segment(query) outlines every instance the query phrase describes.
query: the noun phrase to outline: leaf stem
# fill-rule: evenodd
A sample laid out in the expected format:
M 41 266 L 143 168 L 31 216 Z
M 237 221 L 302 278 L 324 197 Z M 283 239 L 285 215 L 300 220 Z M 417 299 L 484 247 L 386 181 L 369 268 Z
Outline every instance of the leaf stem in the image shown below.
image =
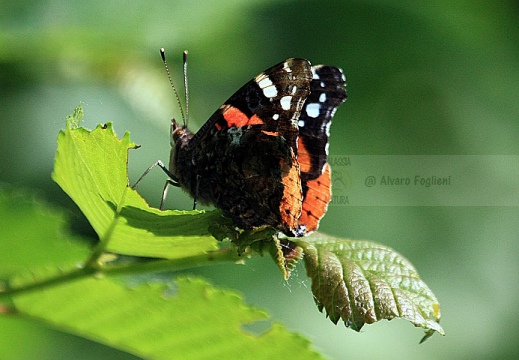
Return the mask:
M 119 202 L 114 214 L 114 218 L 113 218 L 105 232 L 104 236 L 100 237 L 100 241 L 94 249 L 92 253 L 85 263 L 84 268 L 96 267 L 96 263 L 105 251 L 117 224 L 121 213 L 128 188 L 128 186 L 126 186 L 123 191 L 121 199 Z
M 63 283 L 87 276 L 93 273 L 95 271 L 92 269 L 82 268 L 79 268 L 63 273 L 59 275 L 25 285 L 17 287 L 13 287 L 7 286 L 5 291 L 0 291 L 0 297 L 10 296 L 17 295 L 21 293 L 33 291 Z
M 126 275 L 136 273 L 143 273 L 163 271 L 176 271 L 198 267 L 228 262 L 234 262 L 242 260 L 247 257 L 243 255 L 240 256 L 236 250 L 232 248 L 225 248 L 189 257 L 174 259 L 157 259 L 143 262 L 127 264 L 109 265 L 103 265 L 97 264 L 97 258 L 87 266 L 86 265 L 77 269 L 43 280 L 18 287 L 11 288 L 7 287 L 5 291 L 0 291 L 0 298 L 8 296 L 18 295 L 22 293 L 38 290 L 48 287 L 54 286 L 93 275 L 100 276 L 115 276 Z M 93 258 L 92 255 L 89 260 Z
M 121 265 L 109 266 L 102 269 L 101 273 L 109 276 L 126 275 L 134 273 L 140 273 L 164 271 L 177 271 L 199 267 L 218 264 L 228 262 L 237 262 L 247 257 L 243 255 L 241 257 L 236 250 L 232 248 L 227 248 L 209 252 L 199 255 L 176 259 L 160 259 L 137 263 Z

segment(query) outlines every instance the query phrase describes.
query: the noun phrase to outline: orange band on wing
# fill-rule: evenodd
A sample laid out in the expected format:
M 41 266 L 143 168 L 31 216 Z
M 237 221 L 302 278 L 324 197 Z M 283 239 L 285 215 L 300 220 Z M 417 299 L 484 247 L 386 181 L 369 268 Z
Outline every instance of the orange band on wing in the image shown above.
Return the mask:
M 275 137 L 279 136 L 279 132 L 273 131 L 262 130 L 262 133 L 266 135 Z
M 305 225 L 307 234 L 318 229 L 319 222 L 326 212 L 328 204 L 331 199 L 331 170 L 329 164 L 326 164 L 323 172 L 319 177 L 314 180 L 307 182 L 308 190 L 302 204 L 302 212 L 299 221 L 299 225 Z
M 264 121 L 256 115 L 254 115 L 248 120 L 250 121 L 246 124 L 249 125 L 255 125 L 264 124 Z
M 300 171 L 303 173 L 308 173 L 311 171 L 312 165 L 312 160 L 304 143 L 301 136 L 298 139 L 298 147 L 297 154 L 298 152 L 297 158 L 300 165 Z
M 237 127 L 243 127 L 249 125 L 263 124 L 265 122 L 255 115 L 250 118 L 244 113 L 236 107 L 231 106 L 223 112 L 223 116 L 226 122 L 228 127 L 236 126 Z

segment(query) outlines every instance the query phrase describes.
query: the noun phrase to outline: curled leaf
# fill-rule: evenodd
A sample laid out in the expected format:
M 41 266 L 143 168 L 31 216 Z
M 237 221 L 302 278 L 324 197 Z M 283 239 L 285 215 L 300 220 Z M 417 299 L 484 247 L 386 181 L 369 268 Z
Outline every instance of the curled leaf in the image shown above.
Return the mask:
M 297 264 L 303 257 L 303 249 L 295 243 L 285 238 L 280 239 L 276 236 L 272 236 L 270 240 L 257 241 L 251 245 L 251 249 L 263 255 L 263 253 L 268 252 L 275 263 L 281 272 L 285 280 L 289 279 L 292 271 L 293 271 Z
M 274 245 L 271 249 L 270 253 L 272 257 L 278 266 L 281 271 L 283 275 L 285 280 L 289 279 L 292 271 L 296 266 L 303 256 L 303 252 L 302 248 L 293 242 L 286 239 L 277 239 L 274 241 Z
M 297 243 L 304 249 L 304 259 L 308 275 L 311 279 L 314 298 L 320 311 L 326 310 L 327 316 L 336 324 L 341 318 L 347 326 L 358 331 L 366 324 L 370 324 L 383 319 L 404 318 L 416 326 L 426 329 L 426 338 L 436 332 L 443 335 L 444 331 L 440 325 L 440 310 L 438 301 L 432 292 L 420 278 L 416 270 L 410 262 L 392 249 L 372 242 L 338 239 L 320 234 L 315 235 Z
M 295 243 L 286 238 L 280 238 L 276 229 L 269 227 L 260 228 L 253 230 L 238 230 L 230 223 L 230 219 L 221 221 L 217 226 L 212 226 L 213 234 L 218 240 L 229 239 L 235 245 L 239 254 L 248 252 L 257 253 L 263 256 L 264 253 L 269 253 L 272 258 L 282 273 L 285 280 L 289 279 L 292 271 L 303 256 L 302 248 Z

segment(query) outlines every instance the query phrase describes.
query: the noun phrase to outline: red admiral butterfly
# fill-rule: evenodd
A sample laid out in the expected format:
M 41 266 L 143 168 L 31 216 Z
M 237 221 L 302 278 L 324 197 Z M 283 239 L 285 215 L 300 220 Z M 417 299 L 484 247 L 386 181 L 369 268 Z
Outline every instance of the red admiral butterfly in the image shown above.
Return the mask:
M 331 120 L 338 106 L 346 100 L 345 78 L 340 68 L 322 65 L 313 66 L 305 59 L 290 58 L 264 71 L 242 87 L 223 104 L 195 134 L 172 119 L 172 146 L 169 170 L 159 161 L 147 170 L 145 174 L 154 166 L 159 165 L 170 177 L 165 187 L 164 197 L 168 185 L 179 186 L 189 193 L 195 200 L 205 204 L 213 204 L 231 218 L 237 227 L 248 230 L 268 226 L 275 228 L 288 236 L 304 236 L 317 229 L 331 199 L 331 170 L 327 162 L 329 130 Z

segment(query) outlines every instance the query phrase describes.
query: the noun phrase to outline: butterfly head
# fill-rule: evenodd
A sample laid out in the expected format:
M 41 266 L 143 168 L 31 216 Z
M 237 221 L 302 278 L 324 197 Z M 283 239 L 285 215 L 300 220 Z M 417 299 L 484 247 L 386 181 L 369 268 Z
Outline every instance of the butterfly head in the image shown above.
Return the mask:
M 191 138 L 195 135 L 189 131 L 186 125 L 180 124 L 174 119 L 172 119 L 171 128 L 171 137 L 170 141 L 172 148 L 180 144 L 180 146 L 184 146 L 188 144 Z
M 172 119 L 170 145 L 174 148 L 179 141 L 181 146 L 185 146 L 194 135 L 187 129 L 187 125 L 189 116 L 188 109 L 188 98 L 187 65 L 187 51 L 184 51 L 183 56 L 184 90 L 185 88 L 185 105 L 186 111 L 184 112 L 177 90 L 173 83 L 166 60 L 164 48 L 161 48 L 160 51 L 161 55 L 166 71 L 169 80 L 176 99 L 179 106 L 182 117 L 183 123 L 182 125 L 179 125 L 174 118 Z

